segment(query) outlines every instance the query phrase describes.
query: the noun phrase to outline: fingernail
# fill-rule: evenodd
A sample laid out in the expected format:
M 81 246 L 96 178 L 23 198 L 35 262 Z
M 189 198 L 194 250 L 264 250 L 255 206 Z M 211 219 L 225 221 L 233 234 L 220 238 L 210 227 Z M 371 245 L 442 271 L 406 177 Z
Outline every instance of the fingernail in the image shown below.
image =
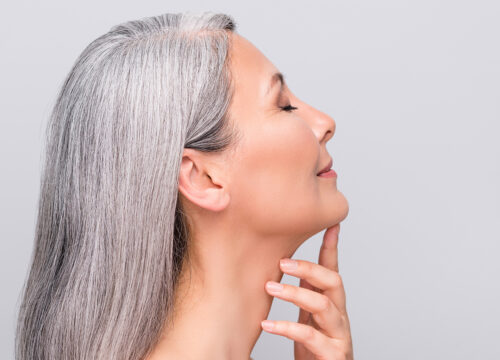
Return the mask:
M 274 323 L 271 321 L 267 320 L 263 320 L 261 323 L 262 326 L 264 330 L 268 331 L 272 331 L 272 330 L 274 327 Z
M 283 289 L 283 285 L 280 283 L 279 283 L 272 281 L 268 281 L 266 284 L 267 289 L 271 292 L 279 292 Z
M 297 268 L 298 264 L 298 262 L 294 260 L 290 259 L 281 259 L 280 262 L 281 267 L 287 270 L 293 270 Z

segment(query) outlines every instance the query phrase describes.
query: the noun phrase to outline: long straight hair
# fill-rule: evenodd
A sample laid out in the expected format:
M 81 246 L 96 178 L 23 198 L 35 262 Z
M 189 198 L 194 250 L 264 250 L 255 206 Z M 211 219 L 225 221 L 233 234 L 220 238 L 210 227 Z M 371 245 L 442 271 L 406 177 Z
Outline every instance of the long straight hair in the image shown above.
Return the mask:
M 143 359 L 157 342 L 172 311 L 175 286 L 187 252 L 189 227 L 179 202 L 178 177 L 184 147 L 206 152 L 216 152 L 231 148 L 237 138 L 236 130 L 228 124 L 228 111 L 234 89 L 229 66 L 232 32 L 236 32 L 233 18 L 224 14 L 208 12 L 196 13 L 187 12 L 155 16 L 121 23 L 90 43 L 77 59 L 63 83 L 48 122 L 34 245 L 29 270 L 23 289 L 16 332 L 16 360 L 52 359 Z

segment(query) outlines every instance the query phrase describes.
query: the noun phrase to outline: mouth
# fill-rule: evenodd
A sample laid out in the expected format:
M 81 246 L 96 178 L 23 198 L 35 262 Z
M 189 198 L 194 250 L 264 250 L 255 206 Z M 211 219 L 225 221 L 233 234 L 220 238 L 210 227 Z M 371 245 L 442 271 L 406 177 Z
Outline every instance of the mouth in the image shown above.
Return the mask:
M 332 164 L 332 159 L 330 159 L 326 166 L 321 170 L 317 173 L 318 176 L 323 173 L 327 172 L 331 169 L 333 162 Z
M 331 168 L 333 163 L 331 158 L 328 163 L 321 171 L 317 173 L 317 176 L 322 177 L 335 177 L 337 176 L 336 172 L 332 169 Z

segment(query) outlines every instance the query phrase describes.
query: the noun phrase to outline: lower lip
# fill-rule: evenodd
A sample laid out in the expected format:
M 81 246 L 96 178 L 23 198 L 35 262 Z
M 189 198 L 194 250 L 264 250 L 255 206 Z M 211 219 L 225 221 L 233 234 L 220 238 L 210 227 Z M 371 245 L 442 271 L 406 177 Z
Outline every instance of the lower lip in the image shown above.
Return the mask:
M 322 173 L 319 175 L 317 176 L 322 177 L 330 178 L 333 177 L 337 177 L 337 173 L 332 169 L 329 170 L 329 171 Z

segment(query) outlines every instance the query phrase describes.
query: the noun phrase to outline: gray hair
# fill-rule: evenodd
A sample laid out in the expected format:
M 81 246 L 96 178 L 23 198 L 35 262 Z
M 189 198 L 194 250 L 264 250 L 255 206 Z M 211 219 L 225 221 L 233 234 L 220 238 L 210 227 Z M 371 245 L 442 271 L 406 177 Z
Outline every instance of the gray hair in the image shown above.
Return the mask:
M 230 126 L 228 111 L 234 89 L 229 66 L 231 35 L 237 26 L 231 16 L 211 12 L 195 13 L 187 12 L 162 15 L 121 23 L 90 43 L 77 59 L 63 83 L 47 125 L 45 157 L 42 173 L 35 238 L 29 273 L 24 284 L 16 332 L 16 359 L 142 359 L 152 350 L 172 313 L 175 286 L 187 252 L 189 228 L 179 200 L 178 177 L 184 147 L 206 152 L 222 152 L 237 143 L 238 133 Z

